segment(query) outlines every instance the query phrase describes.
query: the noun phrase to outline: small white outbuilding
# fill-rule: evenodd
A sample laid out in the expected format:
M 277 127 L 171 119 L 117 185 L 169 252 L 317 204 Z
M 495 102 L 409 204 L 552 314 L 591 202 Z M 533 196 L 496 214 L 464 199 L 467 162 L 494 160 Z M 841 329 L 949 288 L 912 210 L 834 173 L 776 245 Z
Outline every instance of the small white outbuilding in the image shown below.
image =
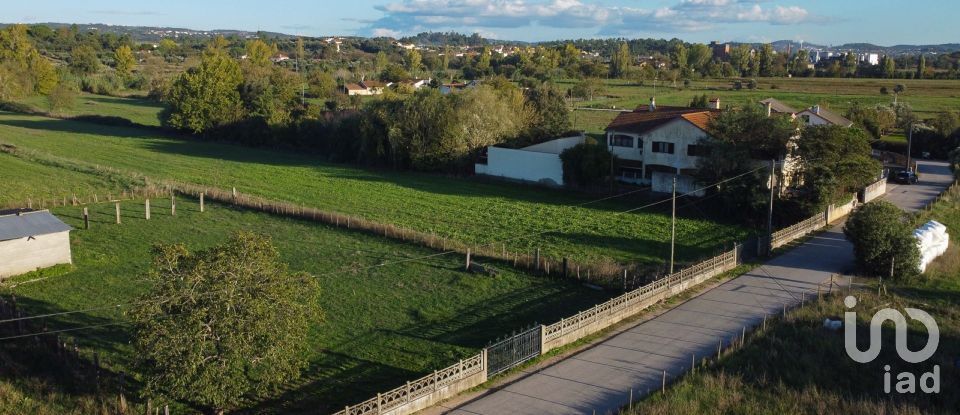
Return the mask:
M 0 212 L 0 279 L 60 264 L 68 264 L 72 262 L 69 234 L 71 227 L 46 210 L 38 211 L 12 211 Z

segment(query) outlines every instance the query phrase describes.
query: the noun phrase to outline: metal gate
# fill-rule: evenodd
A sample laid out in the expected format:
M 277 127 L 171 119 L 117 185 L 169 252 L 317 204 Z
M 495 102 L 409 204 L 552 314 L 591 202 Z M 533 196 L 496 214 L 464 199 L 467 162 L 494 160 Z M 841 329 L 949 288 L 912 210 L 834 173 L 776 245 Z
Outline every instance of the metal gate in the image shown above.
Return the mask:
M 506 339 L 493 344 L 487 348 L 487 368 L 488 378 L 507 370 L 536 357 L 540 355 L 541 351 L 541 335 L 542 325 L 536 325 L 536 326 Z

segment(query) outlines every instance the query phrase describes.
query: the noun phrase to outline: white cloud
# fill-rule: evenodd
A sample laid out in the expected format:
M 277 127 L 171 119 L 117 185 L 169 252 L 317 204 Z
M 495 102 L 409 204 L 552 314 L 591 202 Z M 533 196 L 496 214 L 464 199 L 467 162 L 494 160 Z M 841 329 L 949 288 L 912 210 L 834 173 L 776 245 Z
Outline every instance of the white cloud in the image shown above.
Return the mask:
M 375 7 L 385 15 L 371 24 L 370 29 L 374 34 L 409 33 L 425 30 L 440 30 L 466 28 L 516 28 L 536 25 L 557 28 L 595 28 L 602 34 L 624 34 L 644 32 L 683 32 L 707 30 L 718 24 L 751 23 L 765 23 L 783 25 L 803 23 L 811 20 L 811 13 L 799 6 L 761 5 L 766 0 L 681 0 L 673 6 L 650 9 L 642 8 L 606 6 L 585 3 L 579 0 L 401 0 Z
M 399 37 L 402 33 L 399 31 L 390 29 L 382 28 L 374 28 L 371 33 L 375 37 Z

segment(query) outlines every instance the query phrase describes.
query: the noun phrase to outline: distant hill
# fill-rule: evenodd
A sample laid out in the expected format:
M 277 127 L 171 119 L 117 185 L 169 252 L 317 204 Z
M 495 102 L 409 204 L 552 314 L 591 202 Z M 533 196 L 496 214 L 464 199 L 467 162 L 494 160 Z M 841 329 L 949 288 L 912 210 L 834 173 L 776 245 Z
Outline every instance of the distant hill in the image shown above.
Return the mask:
M 96 24 L 75 24 L 80 32 L 92 31 L 122 35 L 127 35 L 135 41 L 144 42 L 156 42 L 165 37 L 169 38 L 190 37 L 214 37 L 220 35 L 225 37 L 234 36 L 245 38 L 249 38 L 257 36 L 276 38 L 292 38 L 292 35 L 274 32 L 260 32 L 226 29 L 211 30 L 207 31 L 182 28 L 166 27 L 132 26 L 113 25 L 94 23 Z M 45 23 L 34 23 L 30 25 L 45 25 L 55 29 L 74 26 L 74 24 L 47 22 Z M 0 23 L 0 27 L 8 26 L 8 23 Z
M 839 45 L 827 46 L 805 42 L 802 46 L 806 49 L 817 49 L 831 51 L 851 51 L 863 53 L 869 52 L 876 53 L 893 55 L 925 53 L 949 53 L 960 51 L 960 43 L 954 43 L 934 45 L 905 45 L 883 46 L 867 43 L 848 43 Z M 780 40 L 771 43 L 777 51 L 786 51 L 791 44 L 793 51 L 797 51 L 801 42 L 785 40 Z

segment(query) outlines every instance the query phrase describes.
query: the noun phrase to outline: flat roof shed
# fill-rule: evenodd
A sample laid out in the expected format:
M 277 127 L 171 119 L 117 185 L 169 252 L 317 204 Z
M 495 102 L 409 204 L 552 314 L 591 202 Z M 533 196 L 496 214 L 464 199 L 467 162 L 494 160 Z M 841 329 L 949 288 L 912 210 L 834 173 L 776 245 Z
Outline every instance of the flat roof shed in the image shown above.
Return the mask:
M 60 264 L 68 264 L 72 262 L 69 234 L 71 227 L 46 210 L 34 211 L 21 211 L 0 211 L 0 279 Z

